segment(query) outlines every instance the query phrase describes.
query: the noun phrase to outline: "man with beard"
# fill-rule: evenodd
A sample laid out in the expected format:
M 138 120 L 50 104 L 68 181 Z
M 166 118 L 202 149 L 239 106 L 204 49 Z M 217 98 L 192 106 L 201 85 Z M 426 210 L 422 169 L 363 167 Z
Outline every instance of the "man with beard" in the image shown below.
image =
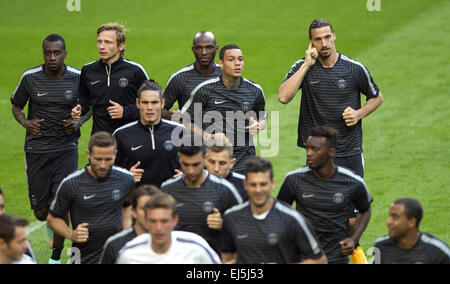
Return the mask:
M 112 135 L 104 131 L 100 131 L 91 137 L 86 153 L 90 163 L 85 167 L 71 174 L 62 181 L 57 191 L 56 196 L 51 205 L 47 221 L 48 227 L 73 242 L 72 248 L 78 248 L 81 258 L 73 260 L 82 264 L 95 264 L 99 262 L 103 247 L 107 239 L 122 230 L 122 210 L 125 199 L 134 186 L 134 177 L 130 172 L 122 168 L 113 166 L 117 152 L 115 139 Z M 73 230 L 62 220 L 69 212 Z
M 219 47 L 216 43 L 215 35 L 209 31 L 200 31 L 194 37 L 193 42 L 192 51 L 196 59 L 194 63 L 187 66 L 174 73 L 168 80 L 163 96 L 165 100 L 165 109 L 163 112 L 163 118 L 170 119 L 173 113 L 180 110 L 175 110 L 169 113 L 175 102 L 178 101 L 178 106 L 181 110 L 185 104 L 189 100 L 191 93 L 195 87 L 206 80 L 220 76 L 222 72 L 220 66 L 214 62 L 215 56 L 218 51 Z
M 220 253 L 220 231 L 222 227 L 222 216 L 225 211 L 235 205 L 242 204 L 243 200 L 234 186 L 226 180 L 209 173 L 205 169 L 205 149 L 201 136 L 185 136 L 179 150 L 178 154 L 181 167 L 184 174 L 176 178 L 169 180 L 162 184 L 161 189 L 165 192 L 170 194 L 176 199 L 179 216 L 179 222 L 176 229 L 195 233 L 203 237 L 216 252 Z

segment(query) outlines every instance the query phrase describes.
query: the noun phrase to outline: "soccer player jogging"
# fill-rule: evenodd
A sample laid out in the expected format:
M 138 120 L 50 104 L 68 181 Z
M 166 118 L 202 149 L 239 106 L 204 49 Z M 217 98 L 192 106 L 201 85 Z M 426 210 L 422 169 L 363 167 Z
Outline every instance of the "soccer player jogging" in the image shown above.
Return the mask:
M 287 174 L 276 199 L 291 204 L 295 201 L 297 209 L 313 226 L 317 234 L 321 248 L 325 251 L 329 263 L 348 263 L 347 255 L 352 254 L 369 222 L 371 215 L 370 205 L 373 200 L 363 179 L 358 175 L 346 168 L 334 165 L 333 158 L 336 150 L 337 138 L 336 130 L 329 127 L 319 126 L 313 128 L 306 144 L 307 160 L 307 165 Z M 350 233 L 348 218 L 348 209 L 354 205 L 361 214 L 360 221 L 353 234 Z
M 176 202 L 174 198 L 168 194 L 163 193 L 156 195 L 146 203 L 144 208 L 149 234 L 144 234 L 129 242 L 120 252 L 117 263 L 120 264 L 220 264 L 221 262 L 219 257 L 203 238 L 196 234 L 190 232 L 178 231 L 173 231 L 179 220 L 177 212 Z
M 139 89 L 136 104 L 140 112 L 140 117 L 138 121 L 133 122 L 121 127 L 115 131 L 113 135 L 116 139 L 118 147 L 118 152 L 116 160 L 116 165 L 130 170 L 134 175 L 136 184 L 149 184 L 157 186 L 159 188 L 164 181 L 172 178 L 180 167 L 178 160 L 176 142 L 182 138 L 184 131 L 184 126 L 161 118 L 161 112 L 164 107 L 165 98 L 162 98 L 161 88 L 154 80 L 146 81 Z M 172 141 L 172 133 L 180 133 L 177 137 L 176 141 Z
M 67 55 L 65 40 L 57 34 L 51 34 L 45 38 L 42 45 L 44 64 L 35 67 L 24 72 L 11 98 L 12 112 L 16 120 L 26 129 L 25 147 L 26 174 L 27 178 L 29 199 L 36 218 L 41 221 L 45 221 L 48 214 L 48 209 L 56 191 L 57 187 L 64 177 L 77 169 L 78 165 L 78 154 L 79 122 L 71 120 L 71 109 L 77 104 L 80 71 L 72 67 L 65 65 L 64 61 Z M 54 234 L 53 243 L 53 252 L 49 263 L 59 263 L 64 244 L 64 238 Z M 23 110 L 28 103 L 28 113 L 27 118 Z
M 82 68 L 79 88 L 80 98 L 80 104 L 71 110 L 73 119 L 80 119 L 80 116 L 87 116 L 92 107 L 93 122 L 92 134 L 101 131 L 106 131 L 112 133 L 118 128 L 139 118 L 139 112 L 136 106 L 137 91 L 144 81 L 149 79 L 145 70 L 141 65 L 123 58 L 125 51 L 126 29 L 121 25 L 114 23 L 109 23 L 100 26 L 97 30 L 97 48 L 100 58 L 99 60 L 87 64 Z
M 108 238 L 122 230 L 122 210 L 125 199 L 134 186 L 134 179 L 132 174 L 128 171 L 119 167 L 115 167 L 114 163 L 117 150 L 115 141 L 111 134 L 101 131 L 91 137 L 86 153 L 90 163 L 85 167 L 71 174 L 62 181 L 57 191 L 56 196 L 51 205 L 47 221 L 47 226 L 57 233 L 72 241 L 72 248 L 79 249 L 79 254 L 74 253 L 81 258 L 70 260 L 75 263 L 90 264 L 95 264 L 99 262 L 103 247 Z M 69 213 L 73 230 L 61 219 Z
M 423 214 L 423 210 L 420 204 L 417 200 L 409 198 L 396 200 L 390 207 L 389 212 L 389 216 L 386 222 L 388 227 L 388 235 L 380 238 L 375 241 L 374 248 L 374 254 L 375 264 L 450 264 L 450 250 L 447 244 L 433 235 L 420 231 L 419 227 Z
M 216 43 L 215 35 L 209 31 L 200 31 L 195 36 L 193 40 L 192 51 L 196 60 L 195 62 L 181 69 L 170 76 L 163 94 L 165 101 L 165 107 L 163 110 L 163 118 L 170 119 L 174 113 L 179 112 L 178 108 L 169 113 L 169 111 L 177 100 L 178 106 L 181 110 L 189 99 L 191 94 L 191 93 L 197 85 L 207 80 L 221 75 L 222 72 L 220 66 L 214 62 L 215 57 L 219 47 Z
M 249 201 L 225 211 L 222 233 L 224 245 L 223 246 L 222 259 L 224 263 L 252 264 L 267 263 L 308 263 L 312 264 L 327 263 L 327 258 L 320 248 L 314 231 L 306 219 L 300 214 L 286 205 L 272 198 L 271 193 L 275 185 L 272 166 L 270 162 L 259 157 L 253 157 L 246 161 L 246 179 L 244 183 L 249 197 Z
M 221 134 L 215 134 L 217 135 L 212 135 L 211 139 L 207 142 L 205 158 L 205 166 L 208 172 L 216 175 L 220 177 L 225 179 L 235 186 L 244 201 L 248 201 L 248 195 L 244 187 L 243 183 L 245 179 L 245 176 L 232 171 L 235 164 L 236 160 L 233 156 L 233 147 L 225 135 Z
M 112 264 L 116 263 L 119 252 L 128 242 L 140 235 L 148 232 L 147 227 L 144 208 L 145 204 L 155 195 L 162 192 L 159 189 L 151 185 L 141 185 L 132 191 L 132 193 L 128 196 L 127 201 L 131 204 L 132 212 L 133 225 L 131 228 L 124 230 L 109 238 L 105 244 L 100 260 L 100 264 Z
M 208 134 L 221 133 L 225 133 L 234 146 L 234 156 L 237 161 L 234 167 L 234 172 L 243 173 L 245 166 L 245 161 L 249 158 L 255 155 L 255 148 L 253 144 L 253 136 L 264 130 L 267 124 L 267 113 L 265 110 L 265 99 L 263 90 L 259 85 L 241 76 L 244 69 L 244 59 L 242 51 L 237 45 L 230 44 L 225 46 L 220 50 L 219 57 L 219 64 L 222 70 L 222 75 L 204 82 L 199 85 L 192 91 L 190 98 L 181 111 L 184 119 L 186 111 L 189 115 L 191 120 L 195 124 L 196 133 L 200 132 L 199 128 Z M 196 117 L 201 118 L 200 121 Z
M 177 209 L 180 219 L 176 229 L 196 233 L 204 238 L 216 252 L 220 252 L 220 230 L 222 227 L 222 216 L 225 211 L 235 205 L 242 204 L 243 200 L 234 186 L 226 180 L 209 173 L 204 169 L 205 161 L 205 148 L 201 136 L 184 136 L 179 151 L 179 159 L 183 174 L 182 176 L 169 180 L 162 184 L 161 189 L 165 192 L 170 194 L 177 200 Z
M 28 235 L 26 227 L 30 224 L 27 220 L 11 215 L 4 214 L 0 216 L 0 264 L 12 264 L 15 262 L 22 260 L 25 253 L 29 247 Z
M 363 177 L 364 171 L 362 155 L 362 119 L 377 109 L 383 101 L 383 96 L 364 65 L 336 51 L 335 43 L 336 35 L 330 23 L 323 19 L 315 19 L 311 24 L 309 30 L 310 43 L 304 57 L 293 64 L 278 92 L 278 98 L 281 103 L 287 104 L 294 98 L 298 90 L 302 89 L 302 96 L 298 128 L 298 146 L 305 148 L 307 139 L 313 127 L 320 125 L 330 126 L 338 130 L 338 141 L 335 158 L 335 164 L 349 168 Z M 360 93 L 364 94 L 367 99 L 365 105 L 361 107 Z

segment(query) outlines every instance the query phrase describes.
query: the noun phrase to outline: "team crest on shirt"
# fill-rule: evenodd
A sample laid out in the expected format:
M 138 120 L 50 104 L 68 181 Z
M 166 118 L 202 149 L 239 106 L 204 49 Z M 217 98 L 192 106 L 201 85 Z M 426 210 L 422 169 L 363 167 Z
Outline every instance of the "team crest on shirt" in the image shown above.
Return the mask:
M 73 91 L 69 90 L 67 90 L 66 92 L 65 90 L 64 96 L 67 100 L 71 100 L 74 96 L 74 95 Z
M 250 103 L 248 102 L 243 102 L 242 104 L 242 108 L 244 112 L 248 112 L 250 109 Z
M 334 195 L 333 199 L 336 204 L 339 204 L 343 203 L 344 199 L 344 195 L 341 193 L 338 193 L 334 194 Z
M 128 81 L 127 78 L 121 78 L 119 81 L 119 85 L 124 88 L 125 87 L 128 85 Z
M 172 151 L 174 148 L 175 147 L 173 142 L 170 140 L 168 140 L 164 142 L 164 148 L 168 151 Z
M 343 79 L 339 79 L 341 80 L 338 80 L 337 84 L 338 88 L 343 89 L 347 87 L 347 81 Z
M 119 201 L 122 197 L 122 192 L 119 190 L 114 190 L 112 193 L 112 199 L 115 201 Z
M 271 233 L 267 235 L 267 241 L 269 245 L 274 245 L 278 244 L 279 240 L 279 235 L 276 233 Z
M 210 201 L 205 201 L 202 206 L 203 211 L 208 214 L 213 212 L 214 207 L 214 203 Z

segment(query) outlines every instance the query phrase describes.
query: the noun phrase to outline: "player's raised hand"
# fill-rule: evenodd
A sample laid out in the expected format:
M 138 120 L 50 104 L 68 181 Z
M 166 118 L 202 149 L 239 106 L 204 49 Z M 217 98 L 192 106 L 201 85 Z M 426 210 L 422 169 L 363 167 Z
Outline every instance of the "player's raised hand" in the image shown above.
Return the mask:
M 81 115 L 82 111 L 82 108 L 80 104 L 76 104 L 78 105 L 76 106 L 72 109 L 71 114 L 73 120 L 80 120 Z
M 348 127 L 356 125 L 361 118 L 359 112 L 355 110 L 349 106 L 349 107 L 346 108 L 342 114 L 342 116 L 345 122 Z
M 207 217 L 207 224 L 209 228 L 219 230 L 222 228 L 223 222 L 220 211 L 216 208 L 214 208 L 213 211 L 213 213 L 210 213 Z
M 250 117 L 249 122 L 249 126 L 246 127 L 252 135 L 257 135 L 260 131 L 260 125 L 259 121 L 256 120 L 252 117 Z
M 109 103 L 113 105 L 109 107 L 108 106 L 107 110 L 112 119 L 121 119 L 123 116 L 123 107 L 119 104 L 111 100 L 109 100 Z
M 305 60 L 304 64 L 305 64 L 310 67 L 310 66 L 314 65 L 318 57 L 318 52 L 316 48 L 312 47 L 312 43 L 310 41 L 310 43 L 307 50 L 305 52 Z
M 71 240 L 76 243 L 82 243 L 87 242 L 87 241 L 89 238 L 89 234 L 88 223 L 82 223 L 81 225 L 80 223 L 74 231 L 72 231 Z
M 183 175 L 183 172 L 177 169 L 174 170 L 175 173 L 172 178 L 176 178 Z
M 44 119 L 34 119 L 32 120 L 26 120 L 23 122 L 23 126 L 27 129 L 27 131 L 33 135 L 38 136 L 42 135 L 41 130 L 41 123 L 45 121 Z
M 144 169 L 137 168 L 140 166 L 141 162 L 139 160 L 137 163 L 130 168 L 130 172 L 132 173 L 134 177 L 135 183 L 139 183 L 141 181 L 143 173 L 144 173 Z

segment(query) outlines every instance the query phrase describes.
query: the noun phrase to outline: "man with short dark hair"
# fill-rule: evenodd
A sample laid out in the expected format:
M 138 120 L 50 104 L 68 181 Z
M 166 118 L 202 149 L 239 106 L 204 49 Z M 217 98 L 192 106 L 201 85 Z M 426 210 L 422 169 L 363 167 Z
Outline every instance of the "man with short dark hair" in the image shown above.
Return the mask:
M 78 87 L 80 75 L 80 71 L 72 67 L 65 65 L 64 61 L 67 55 L 65 40 L 60 35 L 52 34 L 44 39 L 42 46 L 43 50 L 44 64 L 25 71 L 19 81 L 18 85 L 11 98 L 12 112 L 16 120 L 26 129 L 25 147 L 26 174 L 27 178 L 29 199 L 36 218 L 41 221 L 46 221 L 49 206 L 54 197 L 57 187 L 64 177 L 77 169 L 78 165 L 78 139 L 80 135 L 78 121 L 71 121 L 71 109 L 76 105 L 78 98 Z M 59 263 L 64 244 L 64 239 L 54 234 L 53 243 L 53 251 L 48 263 Z M 27 118 L 23 110 L 28 103 L 28 113 Z
M 450 250 L 447 244 L 429 233 L 420 232 L 419 225 L 423 215 L 423 211 L 421 205 L 417 200 L 409 198 L 396 200 L 390 207 L 387 222 L 389 232 L 388 236 L 382 237 L 376 240 L 374 246 L 376 249 L 374 252 L 375 260 L 375 264 L 450 264 Z
M 169 78 L 163 95 L 165 100 L 165 104 L 163 112 L 163 117 L 169 119 L 174 112 L 179 112 L 176 110 L 170 113 L 168 112 L 177 100 L 179 109 L 182 109 L 187 101 L 189 100 L 191 93 L 197 85 L 207 80 L 221 75 L 222 72 L 220 66 L 214 62 L 215 57 L 219 47 L 216 43 L 215 35 L 209 31 L 200 31 L 195 36 L 193 40 L 192 51 L 195 57 L 196 61 L 173 74 Z
M 329 127 L 319 126 L 313 128 L 306 144 L 307 160 L 307 165 L 287 174 L 276 199 L 292 204 L 295 200 L 297 210 L 307 218 L 317 233 L 321 248 L 325 251 L 329 263 L 348 263 L 348 255 L 352 254 L 358 242 L 369 222 L 371 215 L 370 205 L 373 200 L 363 179 L 358 175 L 346 168 L 334 165 L 333 158 L 336 151 L 336 130 Z M 348 209 L 354 206 L 361 212 L 361 220 L 352 235 L 350 232 L 348 217 Z
M 16 261 L 20 261 L 27 250 L 29 248 L 28 235 L 26 228 L 29 224 L 27 220 L 11 215 L 4 214 L 0 216 L 0 264 L 11 264 Z
M 128 194 L 134 187 L 134 179 L 132 174 L 127 170 L 114 166 L 115 157 L 117 152 L 115 139 L 112 135 L 104 131 L 100 131 L 91 137 L 86 154 L 90 163 L 85 167 L 69 175 L 63 180 L 58 188 L 56 196 L 51 205 L 47 223 L 48 227 L 73 242 L 71 247 L 79 249 L 81 258 L 73 261 L 77 263 L 88 264 L 95 264 L 99 262 L 103 247 L 107 239 L 122 230 L 122 211 L 124 202 Z M 61 219 L 69 213 L 73 230 Z
M 113 134 L 117 141 L 118 147 L 118 152 L 116 160 L 116 165 L 130 170 L 134 174 L 136 184 L 151 184 L 160 187 L 163 182 L 171 178 L 176 174 L 175 170 L 179 169 L 176 142 L 183 137 L 184 126 L 161 118 L 161 112 L 164 107 L 165 100 L 162 96 L 161 87 L 151 79 L 150 81 L 145 81 L 138 91 L 138 97 L 136 100 L 136 105 L 140 112 L 139 120 L 125 125 L 117 129 Z M 173 141 L 172 136 L 175 132 L 180 134 L 176 137 L 177 141 Z
M 170 194 L 176 199 L 180 219 L 176 229 L 195 233 L 206 239 L 210 245 L 216 252 L 220 252 L 220 230 L 222 226 L 222 214 L 228 209 L 237 204 L 241 204 L 243 200 L 234 186 L 226 180 L 209 173 L 204 169 L 205 161 L 204 163 L 205 148 L 201 137 L 195 136 L 185 136 L 181 145 L 178 154 L 183 174 L 182 176 L 169 180 L 162 184 L 161 189 Z
M 125 50 L 126 31 L 125 27 L 116 23 L 109 23 L 100 26 L 97 30 L 97 48 L 100 58 L 99 60 L 87 64 L 82 68 L 79 87 L 80 99 L 79 105 L 72 109 L 72 115 L 73 119 L 80 119 L 80 115 L 86 115 L 92 107 L 93 120 L 92 133 L 93 134 L 99 131 L 105 131 L 112 133 L 118 128 L 139 118 L 139 112 L 136 106 L 137 91 L 144 81 L 149 79 L 145 70 L 141 65 L 123 58 Z
M 191 122 L 195 125 L 196 129 L 200 129 L 208 134 L 219 133 L 225 133 L 234 146 L 234 156 L 237 161 L 233 170 L 239 173 L 243 173 L 245 166 L 245 161 L 256 154 L 253 140 L 253 136 L 265 129 L 267 122 L 267 113 L 265 110 L 265 100 L 264 93 L 261 87 L 252 81 L 242 77 L 242 73 L 244 69 L 244 59 L 242 51 L 236 44 L 230 44 L 223 47 L 220 51 L 219 58 L 219 64 L 222 70 L 222 75 L 199 84 L 192 92 L 189 100 L 184 106 L 181 113 L 185 119 L 185 113 L 189 114 Z M 196 119 L 196 116 L 201 118 L 201 122 Z
M 268 263 L 327 263 L 326 256 L 320 248 L 313 229 L 303 216 L 294 210 L 282 203 L 273 199 L 271 193 L 275 186 L 271 162 L 256 156 L 247 160 L 245 173 L 246 179 L 244 183 L 249 197 L 249 201 L 241 205 L 236 206 L 226 211 L 224 217 L 224 224 L 222 232 L 224 243 L 222 257 L 223 263 L 253 264 Z
M 100 259 L 100 264 L 112 264 L 116 263 L 119 251 L 123 248 L 125 244 L 142 234 L 147 233 L 147 226 L 146 224 L 144 206 L 154 195 L 162 193 L 157 187 L 150 185 L 141 185 L 131 192 L 127 199 L 127 203 L 131 204 L 132 217 L 133 221 L 133 226 L 130 228 L 122 231 L 110 237 L 106 242 L 103 249 L 102 255 Z

